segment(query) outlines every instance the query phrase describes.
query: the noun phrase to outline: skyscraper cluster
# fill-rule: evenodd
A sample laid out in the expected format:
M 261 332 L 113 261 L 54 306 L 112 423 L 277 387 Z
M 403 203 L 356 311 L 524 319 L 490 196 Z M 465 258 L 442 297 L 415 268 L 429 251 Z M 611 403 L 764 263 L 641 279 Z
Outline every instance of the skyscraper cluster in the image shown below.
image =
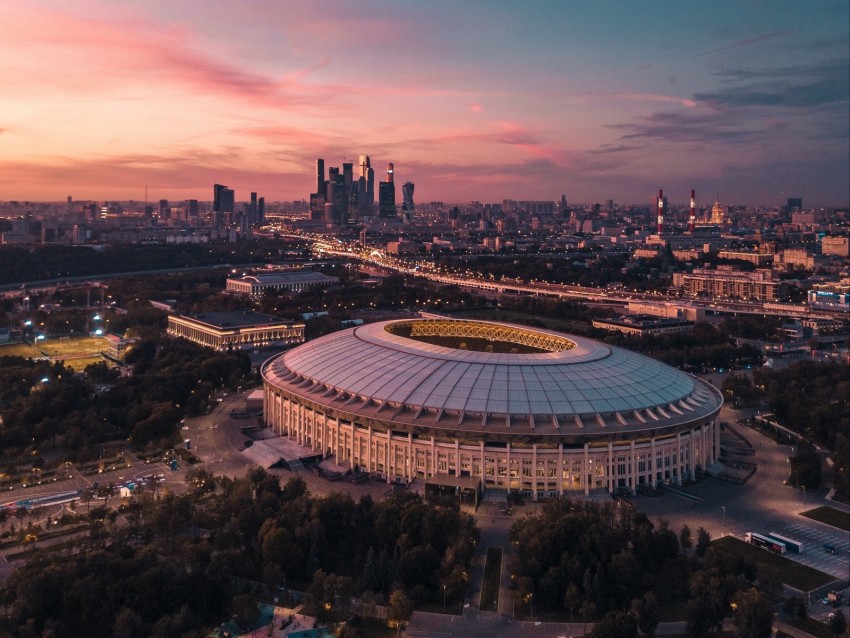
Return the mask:
M 340 227 L 361 222 L 372 217 L 375 211 L 375 174 L 368 155 L 359 155 L 357 167 L 357 176 L 355 180 L 353 163 L 343 160 L 342 171 L 337 167 L 328 167 L 326 178 L 324 159 L 316 159 L 316 191 L 310 195 L 311 219 Z M 397 215 L 393 163 L 388 163 L 386 181 L 379 181 L 377 213 L 381 219 L 395 219 Z M 411 218 L 413 211 L 413 182 L 407 182 L 403 188 L 409 188 L 409 194 L 405 194 L 403 210 L 407 219 Z
M 265 199 L 257 196 L 257 192 L 251 192 L 250 201 L 244 204 L 241 211 L 236 212 L 235 191 L 222 184 L 214 184 L 212 226 L 216 228 L 238 228 L 243 236 L 247 236 L 252 228 L 263 224 L 265 217 Z

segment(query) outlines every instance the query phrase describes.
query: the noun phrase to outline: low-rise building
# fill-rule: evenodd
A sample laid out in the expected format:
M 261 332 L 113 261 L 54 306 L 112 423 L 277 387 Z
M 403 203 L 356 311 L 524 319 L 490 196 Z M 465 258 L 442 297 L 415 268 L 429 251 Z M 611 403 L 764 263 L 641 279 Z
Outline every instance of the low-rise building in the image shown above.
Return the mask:
M 743 251 L 721 250 L 718 254 L 719 259 L 733 260 L 749 262 L 761 267 L 768 266 L 773 263 L 774 255 L 767 253 L 760 253 L 749 251 Z
M 821 253 L 824 255 L 842 257 L 846 259 L 850 256 L 850 237 L 844 236 L 824 236 L 821 241 Z
M 288 345 L 304 343 L 304 324 L 285 321 L 281 318 L 252 311 L 226 311 L 192 315 L 173 315 L 168 318 L 168 333 L 176 336 L 180 336 L 210 348 L 221 350 L 261 348 L 276 345 Z
M 244 276 L 240 278 L 227 278 L 226 283 L 226 291 L 254 296 L 260 296 L 267 290 L 299 292 L 314 288 L 320 288 L 335 285 L 339 282 L 339 278 L 308 270 L 259 273 Z
M 702 295 L 741 299 L 751 299 L 763 301 L 776 301 L 782 299 L 785 295 L 786 283 L 781 281 L 772 279 L 770 271 L 758 270 L 749 273 L 736 271 L 729 267 L 720 266 L 716 270 L 702 269 L 694 269 L 692 273 L 673 273 L 673 286 L 679 288 L 684 292 L 693 296 Z
M 656 316 L 644 315 L 632 315 L 622 317 L 603 319 L 594 319 L 592 323 L 593 327 L 629 334 L 640 335 L 653 335 L 688 332 L 693 330 L 694 323 L 690 321 L 679 319 L 664 318 Z

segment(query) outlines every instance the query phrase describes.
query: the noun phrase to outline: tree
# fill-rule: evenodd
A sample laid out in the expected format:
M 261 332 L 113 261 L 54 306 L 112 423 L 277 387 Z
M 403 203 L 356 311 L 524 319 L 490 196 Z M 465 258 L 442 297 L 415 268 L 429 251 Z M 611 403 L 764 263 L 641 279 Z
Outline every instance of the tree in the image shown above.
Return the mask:
M 839 609 L 833 614 L 832 613 L 829 622 L 829 627 L 834 636 L 838 636 L 844 632 L 847 627 L 847 624 L 844 615 L 843 610 Z
M 607 613 L 601 622 L 597 623 L 588 635 L 592 638 L 636 638 L 638 634 L 638 627 L 634 617 L 630 614 L 623 611 L 617 610 Z
M 574 582 L 570 582 L 564 594 L 564 604 L 570 611 L 570 622 L 573 622 L 573 614 L 582 606 L 583 596 L 578 586 Z
M 696 638 L 700 638 L 707 635 L 710 631 L 722 628 L 723 619 L 727 608 L 725 585 L 721 577 L 703 572 L 695 572 L 691 578 L 689 584 L 690 597 L 687 604 L 687 635 Z
M 682 549 L 684 551 L 690 550 L 693 546 L 693 542 L 691 530 L 687 524 L 684 524 L 680 531 L 679 538 L 679 542 Z
M 733 619 L 736 629 L 736 635 L 740 638 L 767 638 L 771 635 L 774 613 L 769 599 L 757 590 L 753 588 L 739 594 L 733 605 L 735 611 Z
M 231 605 L 231 610 L 234 620 L 240 629 L 245 630 L 251 629 L 260 617 L 260 610 L 254 598 L 246 594 L 242 594 L 235 597 Z
M 636 618 L 637 625 L 641 632 L 647 635 L 653 635 L 659 623 L 659 608 L 656 596 L 651 592 L 647 592 L 641 597 L 632 601 L 631 609 Z
M 695 550 L 698 557 L 702 558 L 710 545 L 711 539 L 710 533 L 702 527 L 700 527 L 697 532 L 697 541 Z
M 388 620 L 398 628 L 409 619 L 412 613 L 412 607 L 409 599 L 405 592 L 401 587 L 392 592 L 389 601 Z

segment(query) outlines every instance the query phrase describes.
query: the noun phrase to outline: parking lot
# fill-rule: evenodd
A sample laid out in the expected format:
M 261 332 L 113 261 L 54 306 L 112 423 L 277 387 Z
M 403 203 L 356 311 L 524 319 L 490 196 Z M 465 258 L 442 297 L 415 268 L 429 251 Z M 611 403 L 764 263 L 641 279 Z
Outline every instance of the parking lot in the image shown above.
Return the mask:
M 822 523 L 805 519 L 805 522 L 796 523 L 781 529 L 771 529 L 765 531 L 778 533 L 784 536 L 804 543 L 803 552 L 799 555 L 791 553 L 786 553 L 787 558 L 842 579 L 847 579 L 850 574 L 850 540 L 847 533 Z M 824 544 L 831 544 L 836 550 L 835 554 L 830 553 L 823 549 Z

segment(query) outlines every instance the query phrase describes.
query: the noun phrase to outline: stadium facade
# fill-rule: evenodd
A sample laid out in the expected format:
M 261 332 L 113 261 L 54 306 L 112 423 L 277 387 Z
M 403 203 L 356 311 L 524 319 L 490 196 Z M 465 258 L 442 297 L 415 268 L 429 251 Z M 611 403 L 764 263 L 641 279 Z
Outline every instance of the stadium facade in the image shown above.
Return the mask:
M 439 319 L 413 319 L 374 323 L 330 334 L 270 359 L 263 366 L 265 421 L 274 431 L 345 466 L 375 474 L 391 482 L 453 477 L 467 482 L 473 476 L 482 486 L 505 489 L 534 498 L 606 489 L 634 491 L 664 483 L 678 484 L 709 468 L 718 459 L 721 394 L 710 384 L 643 355 L 584 338 L 543 330 L 493 322 Z

